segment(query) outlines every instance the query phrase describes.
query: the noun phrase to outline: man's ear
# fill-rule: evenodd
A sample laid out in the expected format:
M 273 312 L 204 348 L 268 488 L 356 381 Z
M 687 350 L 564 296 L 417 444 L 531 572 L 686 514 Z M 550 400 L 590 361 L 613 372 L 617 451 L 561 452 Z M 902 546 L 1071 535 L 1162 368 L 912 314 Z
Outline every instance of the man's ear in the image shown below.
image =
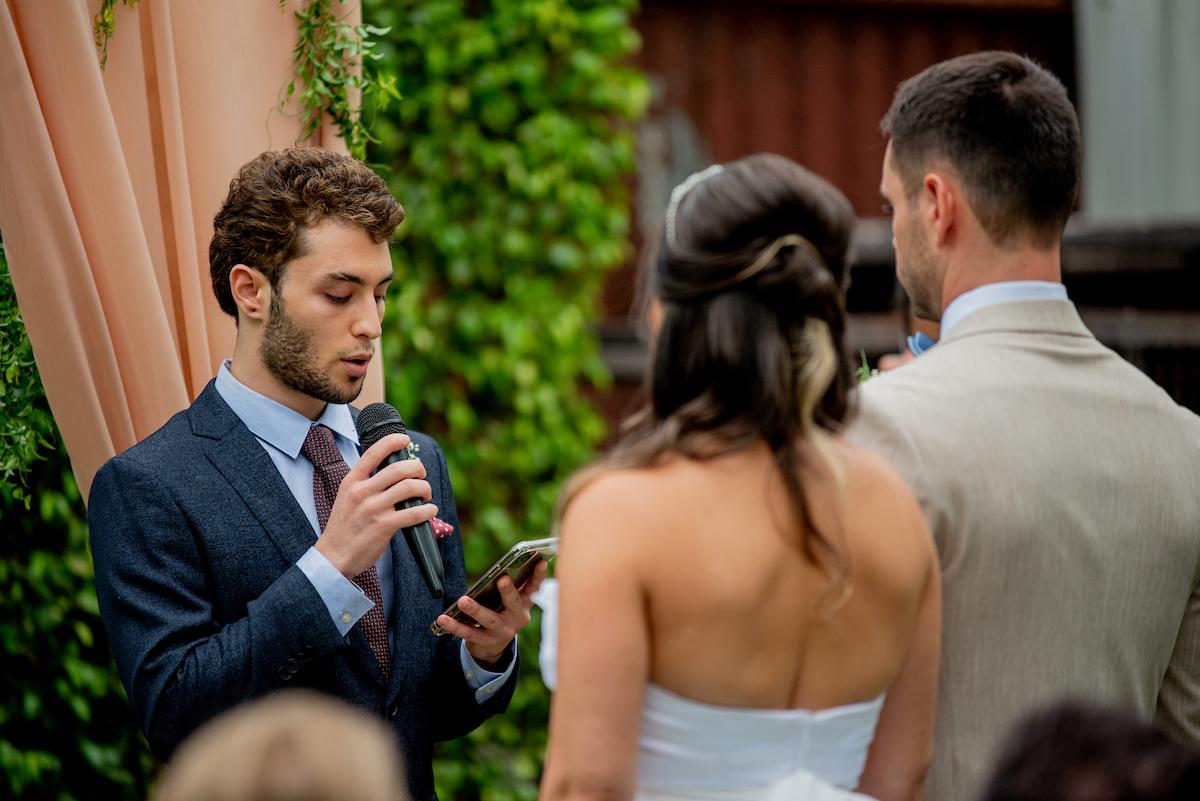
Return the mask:
M 923 201 L 921 206 L 922 222 L 926 227 L 930 242 L 937 246 L 944 246 L 950 235 L 954 232 L 960 211 L 961 195 L 959 185 L 949 176 L 943 173 L 934 171 L 926 174 L 923 179 L 921 195 Z
M 243 264 L 237 264 L 231 269 L 229 278 L 232 297 L 239 310 L 239 316 L 257 320 L 265 320 L 269 312 L 271 300 L 271 286 L 266 277 L 258 270 Z
M 656 337 L 662 323 L 664 315 L 664 309 L 661 302 L 658 298 L 652 298 L 647 308 L 647 322 L 649 330 L 652 336 Z

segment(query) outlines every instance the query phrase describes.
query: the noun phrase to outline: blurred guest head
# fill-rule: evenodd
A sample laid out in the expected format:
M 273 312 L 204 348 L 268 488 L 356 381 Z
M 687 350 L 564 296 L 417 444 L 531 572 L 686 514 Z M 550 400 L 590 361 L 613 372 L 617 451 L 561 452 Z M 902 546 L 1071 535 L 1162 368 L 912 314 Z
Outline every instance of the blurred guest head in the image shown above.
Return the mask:
M 304 691 L 286 691 L 245 705 L 220 716 L 200 729 L 182 745 L 162 775 L 153 797 L 154 801 L 364 801 L 403 801 L 407 796 L 396 738 L 382 722 L 338 700 Z
M 1200 797 L 1200 755 L 1170 739 L 1163 731 L 1126 714 L 1091 705 L 1067 702 L 1033 714 L 1019 724 L 1008 739 L 983 801 L 1192 801 Z

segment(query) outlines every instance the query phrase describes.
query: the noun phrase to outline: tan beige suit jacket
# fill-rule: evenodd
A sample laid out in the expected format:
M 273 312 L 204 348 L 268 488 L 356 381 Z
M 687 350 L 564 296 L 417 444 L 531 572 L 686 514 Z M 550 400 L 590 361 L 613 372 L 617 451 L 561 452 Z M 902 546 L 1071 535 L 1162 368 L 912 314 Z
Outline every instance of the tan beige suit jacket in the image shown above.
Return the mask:
M 862 385 L 859 414 L 847 433 L 851 440 L 888 458 L 909 481 L 925 512 L 940 554 L 944 588 L 944 632 L 934 761 L 925 793 L 928 801 L 972 801 L 978 797 L 1002 740 L 1018 718 L 1036 706 L 1071 696 L 1119 705 L 1158 720 L 1193 744 L 1200 743 L 1200 418 L 1175 404 L 1161 388 L 1093 338 L 1069 301 L 1041 300 L 992 305 L 969 315 L 935 347 L 914 362 Z

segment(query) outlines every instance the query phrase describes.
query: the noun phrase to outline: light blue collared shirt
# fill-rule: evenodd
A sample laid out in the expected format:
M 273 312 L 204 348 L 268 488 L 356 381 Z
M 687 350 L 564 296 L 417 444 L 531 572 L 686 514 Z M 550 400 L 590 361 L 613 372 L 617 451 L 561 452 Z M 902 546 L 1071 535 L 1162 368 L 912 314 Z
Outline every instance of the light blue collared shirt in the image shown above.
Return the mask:
M 941 318 L 940 339 L 944 339 L 963 319 L 985 307 L 1010 302 L 1038 300 L 1068 300 L 1066 288 L 1061 283 L 1042 281 L 1009 281 L 987 284 L 964 293 L 953 300 L 945 310 Z
M 313 465 L 300 451 L 312 425 L 324 425 L 333 431 L 336 444 L 348 466 L 353 467 L 359 458 L 357 433 L 348 405 L 329 403 L 319 418 L 315 421 L 249 388 L 236 379 L 229 370 L 230 361 L 226 360 L 219 369 L 215 384 L 218 393 L 262 445 L 312 526 L 315 538 L 321 536 L 313 492 Z M 297 565 L 313 585 L 324 603 L 336 628 L 343 637 L 374 604 L 362 590 L 333 566 L 314 545 L 298 560 Z M 477 701 L 482 702 L 498 689 L 512 672 L 515 658 L 503 674 L 485 670 L 476 663 L 463 641 L 460 654 L 464 675 L 476 694 Z M 376 562 L 384 609 L 390 609 L 394 599 L 394 577 L 391 549 L 387 547 Z

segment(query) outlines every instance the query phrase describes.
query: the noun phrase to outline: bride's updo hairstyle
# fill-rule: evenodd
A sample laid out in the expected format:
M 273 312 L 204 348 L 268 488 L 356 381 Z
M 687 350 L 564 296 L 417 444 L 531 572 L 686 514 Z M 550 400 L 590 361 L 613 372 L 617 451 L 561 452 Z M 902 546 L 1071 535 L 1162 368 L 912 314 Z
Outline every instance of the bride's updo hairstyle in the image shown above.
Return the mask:
M 824 432 L 836 429 L 847 415 L 853 371 L 844 353 L 846 258 L 854 216 L 850 202 L 834 186 L 783 156 L 762 153 L 697 173 L 673 191 L 654 258 L 644 277 L 643 293 L 661 304 L 661 320 L 652 338 L 646 385 L 647 403 L 625 424 L 620 442 L 595 470 L 651 465 L 668 452 L 703 460 L 765 442 L 774 454 L 794 507 L 800 546 L 806 557 L 843 579 L 847 568 L 839 548 L 813 526 L 800 478 L 803 459 L 814 469 L 837 472 L 836 463 L 824 457 Z M 567 488 L 566 500 L 597 472 L 588 470 Z

